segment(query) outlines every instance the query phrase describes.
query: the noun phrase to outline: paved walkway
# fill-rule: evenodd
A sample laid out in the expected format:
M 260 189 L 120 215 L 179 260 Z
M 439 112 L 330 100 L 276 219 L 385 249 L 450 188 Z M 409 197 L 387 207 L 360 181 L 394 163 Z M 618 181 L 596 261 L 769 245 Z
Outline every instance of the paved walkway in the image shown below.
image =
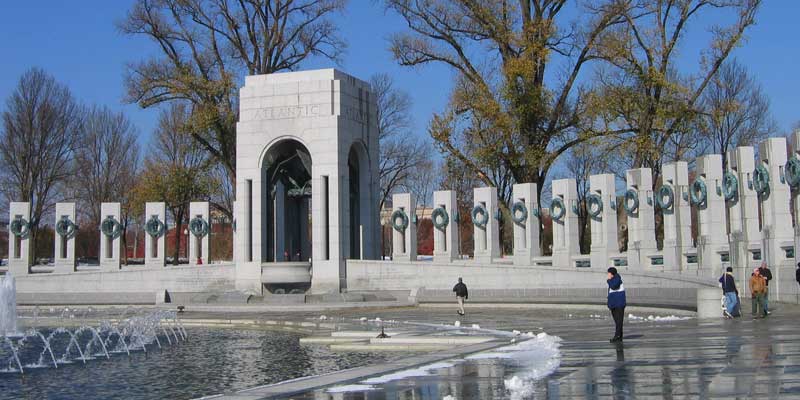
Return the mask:
M 691 398 L 800 398 L 800 307 L 779 304 L 770 317 L 756 320 L 748 317 L 732 320 L 699 321 L 694 319 L 662 322 L 626 320 L 624 345 L 614 345 L 607 342 L 614 329 L 608 311 L 601 308 L 580 310 L 570 309 L 470 308 L 461 326 L 477 323 L 483 328 L 543 332 L 562 337 L 561 364 L 554 373 L 538 382 L 527 398 L 555 399 L 654 398 L 676 399 Z M 328 393 L 323 389 L 315 389 L 304 393 L 281 396 L 279 392 L 263 393 L 278 398 L 319 399 L 439 399 L 449 395 L 461 399 L 488 399 L 508 397 L 503 381 L 516 372 L 513 366 L 493 360 L 442 369 L 432 376 L 408 378 L 378 385 L 376 390 L 346 393 Z M 328 314 L 329 318 L 380 317 L 385 320 L 451 323 L 457 318 L 454 309 L 422 307 L 398 309 L 371 310 L 367 313 L 354 310 Z M 665 309 L 659 312 L 627 310 L 638 317 L 677 314 Z M 343 375 L 338 384 L 356 383 L 352 375 Z

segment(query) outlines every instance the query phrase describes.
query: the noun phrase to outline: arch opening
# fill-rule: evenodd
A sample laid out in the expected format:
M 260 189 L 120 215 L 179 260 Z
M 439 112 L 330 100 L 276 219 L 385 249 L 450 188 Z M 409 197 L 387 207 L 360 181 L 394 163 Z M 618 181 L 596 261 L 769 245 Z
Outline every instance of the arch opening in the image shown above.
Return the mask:
M 312 161 L 309 150 L 299 141 L 292 139 L 284 139 L 272 146 L 264 156 L 262 168 L 262 247 L 262 261 L 270 262 L 308 261 L 311 257 L 311 243 L 312 238 L 311 225 L 311 183 Z

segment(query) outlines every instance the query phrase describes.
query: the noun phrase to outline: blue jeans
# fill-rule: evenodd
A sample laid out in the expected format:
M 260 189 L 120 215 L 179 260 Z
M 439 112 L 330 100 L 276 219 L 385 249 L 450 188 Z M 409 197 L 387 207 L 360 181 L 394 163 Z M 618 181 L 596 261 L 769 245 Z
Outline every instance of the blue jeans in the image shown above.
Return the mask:
M 764 310 L 765 313 L 769 312 L 769 306 L 768 308 L 769 298 L 769 290 L 767 286 L 765 293 L 764 294 L 764 302 L 763 306 Z
M 735 307 L 737 303 L 737 297 L 735 292 L 726 292 L 728 293 L 724 293 L 725 300 L 725 304 L 727 311 L 729 314 L 733 314 Z

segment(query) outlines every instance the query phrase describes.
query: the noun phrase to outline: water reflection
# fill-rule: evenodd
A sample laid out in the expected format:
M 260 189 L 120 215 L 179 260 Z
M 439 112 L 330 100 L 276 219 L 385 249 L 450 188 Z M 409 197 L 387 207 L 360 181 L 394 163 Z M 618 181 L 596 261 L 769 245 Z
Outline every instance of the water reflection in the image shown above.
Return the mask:
M 421 377 L 411 377 L 388 382 L 374 386 L 372 390 L 343 393 L 329 393 L 324 389 L 317 390 L 303 398 L 319 400 L 437 400 L 450 398 L 455 399 L 485 400 L 500 399 L 558 399 L 558 383 L 548 385 L 547 378 L 535 383 L 532 392 L 522 397 L 513 397 L 506 389 L 505 380 L 515 375 L 526 371 L 525 365 L 509 359 L 481 359 L 479 360 L 461 360 L 451 367 L 437 370 L 432 375 Z
M 616 363 L 615 368 L 610 372 L 613 398 L 620 400 L 633 398 L 633 388 L 632 377 L 628 368 L 625 362 L 624 348 L 623 344 L 618 342 L 616 345 Z
M 315 375 L 353 367 L 389 361 L 402 355 L 373 353 L 335 353 L 323 346 L 299 345 L 301 334 L 289 332 L 194 329 L 187 328 L 190 340 L 156 351 L 126 355 L 112 355 L 110 359 L 101 359 L 84 365 L 77 363 L 62 365 L 57 369 L 26 369 L 25 374 L 0 374 L 0 399 L 33 399 L 54 398 L 91 400 L 96 399 L 149 399 L 156 398 L 187 399 L 287 380 L 303 376 Z

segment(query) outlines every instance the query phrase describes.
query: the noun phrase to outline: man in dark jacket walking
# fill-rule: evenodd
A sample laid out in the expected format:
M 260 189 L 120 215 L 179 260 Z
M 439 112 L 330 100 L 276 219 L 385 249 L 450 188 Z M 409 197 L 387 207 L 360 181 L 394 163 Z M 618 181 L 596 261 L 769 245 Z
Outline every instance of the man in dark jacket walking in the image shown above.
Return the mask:
M 626 305 L 626 298 L 625 291 L 621 277 L 616 268 L 612 267 L 607 270 L 608 297 L 607 303 L 615 323 L 615 334 L 610 340 L 610 342 L 621 342 L 623 339 L 623 330 L 624 312 Z
M 724 314 L 726 318 L 733 318 L 736 305 L 738 301 L 738 291 L 735 284 L 732 267 L 726 267 L 726 273 L 719 278 L 719 282 L 722 284 L 723 295 L 725 299 L 725 307 Z
M 800 286 L 800 263 L 797 264 L 796 275 L 796 280 Z
M 464 302 L 468 297 L 468 291 L 467 287 L 463 282 L 461 277 L 458 278 L 458 283 L 454 286 L 453 291 L 456 295 L 459 308 L 458 313 L 460 315 L 465 315 L 464 306 Z
M 759 275 L 763 277 L 766 281 L 766 290 L 764 293 L 764 297 L 763 310 L 765 315 L 770 315 L 769 306 L 769 283 L 773 277 L 771 272 L 766 263 L 767 262 L 763 262 L 759 270 Z

